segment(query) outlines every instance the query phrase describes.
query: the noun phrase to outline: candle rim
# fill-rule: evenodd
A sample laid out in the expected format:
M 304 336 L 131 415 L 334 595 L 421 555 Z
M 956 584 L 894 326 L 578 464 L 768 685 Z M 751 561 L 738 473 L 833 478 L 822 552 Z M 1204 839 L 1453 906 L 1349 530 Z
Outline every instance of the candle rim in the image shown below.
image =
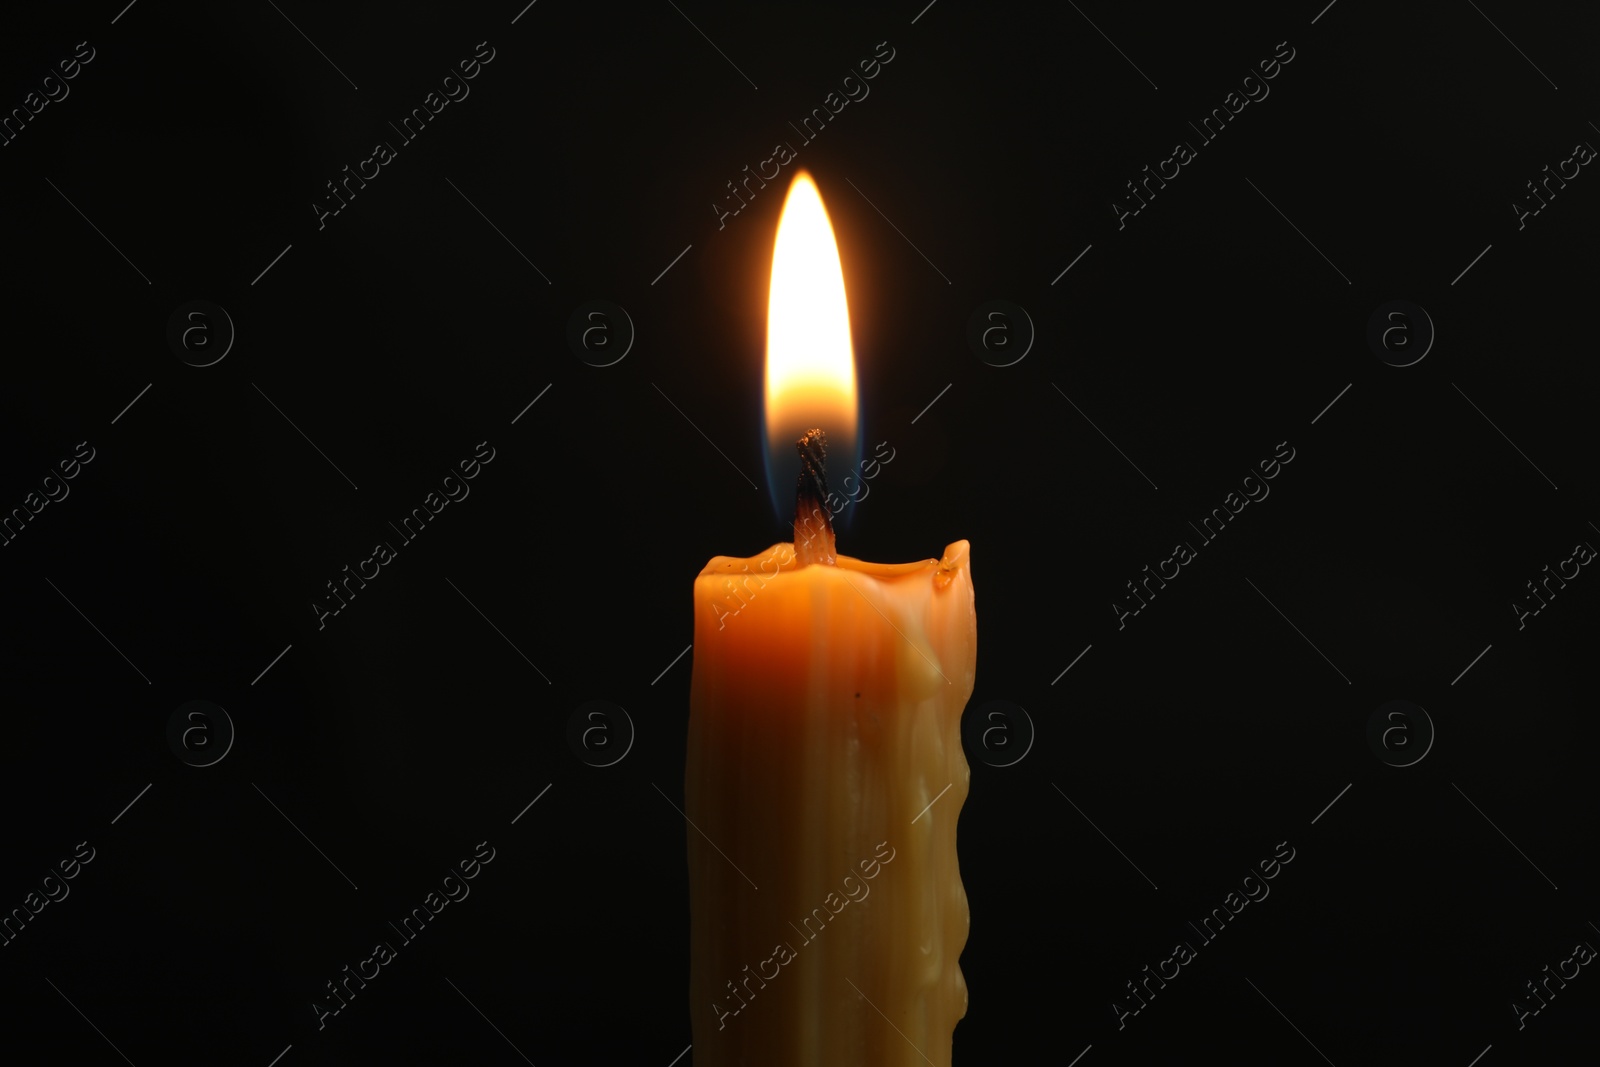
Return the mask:
M 723 555 L 713 556 L 696 578 L 723 577 L 733 574 L 753 573 L 770 581 L 781 573 L 796 573 L 816 566 L 824 570 L 845 570 L 880 579 L 899 579 L 918 576 L 926 572 L 947 573 L 958 570 L 967 565 L 970 557 L 970 543 L 964 539 L 948 544 L 942 556 L 901 563 L 876 563 L 843 554 L 837 555 L 834 566 L 810 564 L 803 567 L 797 564 L 792 542 L 777 542 L 761 553 L 747 557 Z M 768 569 L 774 559 L 777 569 Z

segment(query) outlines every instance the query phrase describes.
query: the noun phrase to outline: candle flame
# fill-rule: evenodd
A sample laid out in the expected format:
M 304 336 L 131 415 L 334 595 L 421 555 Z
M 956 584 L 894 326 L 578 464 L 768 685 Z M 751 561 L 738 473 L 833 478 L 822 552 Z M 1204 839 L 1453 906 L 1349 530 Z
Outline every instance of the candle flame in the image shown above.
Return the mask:
M 817 186 L 809 174 L 801 170 L 792 181 L 783 206 L 775 242 L 769 295 L 765 375 L 765 416 L 769 469 L 774 474 L 773 495 L 780 512 L 793 505 L 793 474 L 784 485 L 776 475 L 792 467 L 781 459 L 795 455 L 795 441 L 810 428 L 823 428 L 829 436 L 831 456 L 843 461 L 838 468 L 846 474 L 856 454 L 857 401 L 854 359 L 842 268 L 834 233 Z

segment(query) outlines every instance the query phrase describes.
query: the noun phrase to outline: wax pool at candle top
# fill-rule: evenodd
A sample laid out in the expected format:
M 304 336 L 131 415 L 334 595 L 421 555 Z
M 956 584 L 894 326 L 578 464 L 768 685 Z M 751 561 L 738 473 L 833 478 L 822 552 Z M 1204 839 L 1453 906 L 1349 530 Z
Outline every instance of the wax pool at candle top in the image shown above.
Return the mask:
M 967 938 L 968 910 L 956 856 L 956 820 L 968 789 L 969 771 L 960 743 L 959 719 L 975 681 L 976 625 L 968 543 L 950 544 L 942 558 L 888 566 L 839 555 L 836 565 L 796 566 L 792 545 L 779 544 L 752 558 L 714 557 L 695 581 L 695 643 L 685 792 L 691 893 L 691 1002 L 697 1061 L 712 1064 L 761 1063 L 770 1067 L 949 1064 L 951 1031 L 966 1010 L 966 987 L 956 962 Z

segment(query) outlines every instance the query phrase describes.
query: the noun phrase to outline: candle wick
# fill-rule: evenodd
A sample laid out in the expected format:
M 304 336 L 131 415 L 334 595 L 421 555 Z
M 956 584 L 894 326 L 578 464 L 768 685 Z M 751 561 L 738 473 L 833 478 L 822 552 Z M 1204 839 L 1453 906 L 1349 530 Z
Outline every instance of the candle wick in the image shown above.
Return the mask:
M 821 428 L 809 430 L 795 442 L 802 468 L 797 480 L 796 515 L 794 524 L 796 561 L 799 567 L 815 563 L 835 565 L 835 538 L 831 520 L 832 512 L 827 503 L 831 497 L 826 480 L 826 434 Z

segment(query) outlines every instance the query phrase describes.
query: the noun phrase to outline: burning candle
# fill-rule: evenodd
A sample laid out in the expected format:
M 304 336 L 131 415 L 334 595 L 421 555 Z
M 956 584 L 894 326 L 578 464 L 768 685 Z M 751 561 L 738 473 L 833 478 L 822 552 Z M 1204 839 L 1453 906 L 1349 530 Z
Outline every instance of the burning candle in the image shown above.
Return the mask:
M 956 822 L 971 776 L 961 747 L 959 719 L 975 683 L 976 627 L 968 542 L 950 543 L 941 558 L 899 565 L 872 564 L 836 553 L 826 464 L 829 428 L 853 448 L 856 422 L 854 370 L 841 268 L 833 233 L 815 183 L 802 171 L 788 190 L 775 245 L 768 322 L 766 415 L 769 439 L 786 440 L 798 455 L 795 537 L 748 559 L 714 556 L 694 581 L 694 657 L 685 789 L 691 910 L 690 1002 L 697 1064 L 777 1067 L 949 1065 L 953 1027 L 965 1013 L 968 993 L 957 962 L 968 935 L 969 913 L 956 855 Z

